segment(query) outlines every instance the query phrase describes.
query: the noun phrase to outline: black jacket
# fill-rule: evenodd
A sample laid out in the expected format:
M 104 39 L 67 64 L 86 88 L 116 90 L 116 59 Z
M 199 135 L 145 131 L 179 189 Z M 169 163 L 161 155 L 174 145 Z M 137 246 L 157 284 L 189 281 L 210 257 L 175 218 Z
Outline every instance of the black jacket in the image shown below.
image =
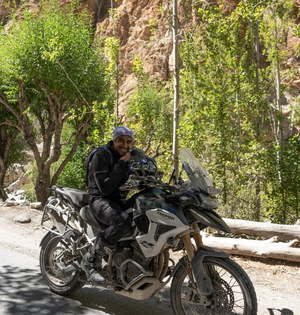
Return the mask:
M 120 156 L 117 151 L 113 147 L 113 141 L 111 141 L 106 145 L 106 149 L 104 148 L 97 150 L 93 157 L 89 166 L 88 184 L 89 194 L 89 199 L 90 203 L 99 198 L 103 198 L 119 202 L 125 197 L 122 191 L 118 188 L 123 185 L 128 179 L 128 174 L 127 170 L 128 166 L 128 163 L 120 160 Z

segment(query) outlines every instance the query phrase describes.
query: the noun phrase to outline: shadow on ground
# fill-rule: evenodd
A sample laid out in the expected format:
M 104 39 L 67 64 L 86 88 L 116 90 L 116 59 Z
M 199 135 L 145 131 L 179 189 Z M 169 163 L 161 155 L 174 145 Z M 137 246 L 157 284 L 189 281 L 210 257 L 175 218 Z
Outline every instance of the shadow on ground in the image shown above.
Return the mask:
M 269 308 L 268 310 L 270 314 L 271 315 L 294 315 L 294 312 L 289 309 L 284 308 L 282 309 L 271 309 Z
M 1 312 L 4 305 L 4 314 L 63 314 L 84 314 L 84 309 L 80 310 L 72 301 L 53 294 L 45 284 L 40 274 L 35 269 L 25 269 L 8 266 L 1 266 L 0 283 L 0 290 Z M 68 310 L 67 312 L 63 312 L 63 310 Z
M 109 314 L 121 315 L 132 314 L 155 315 L 173 315 L 169 299 L 169 287 L 161 294 L 162 302 L 158 303 L 155 299 L 151 298 L 143 301 L 137 301 L 119 295 L 110 290 L 100 289 L 96 287 L 86 286 L 79 291 L 67 297 L 57 295 L 51 292 L 41 275 L 36 269 L 26 269 L 8 266 L 2 266 L 0 270 L 0 313 L 6 315 L 10 314 L 19 315 L 36 314 L 43 315 L 54 314 L 58 315 L 75 314 L 99 314 L 99 311 Z
M 96 309 L 101 310 L 110 314 L 120 315 L 131 314 L 156 315 L 174 315 L 171 306 L 169 298 L 169 288 L 166 288 L 165 291 L 160 294 L 162 300 L 161 304 L 153 298 L 151 298 L 142 301 L 130 299 L 119 295 L 110 290 L 100 289 L 86 286 L 75 294 L 72 295 L 72 298 L 80 302 L 82 306 L 87 307 L 92 307 Z

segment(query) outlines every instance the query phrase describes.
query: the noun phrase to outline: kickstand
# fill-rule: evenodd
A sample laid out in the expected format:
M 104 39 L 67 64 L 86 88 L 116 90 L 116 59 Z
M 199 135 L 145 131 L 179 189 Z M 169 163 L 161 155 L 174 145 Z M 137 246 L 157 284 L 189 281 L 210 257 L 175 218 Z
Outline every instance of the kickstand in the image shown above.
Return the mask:
M 162 298 L 160 294 L 159 293 L 155 293 L 155 294 L 151 296 L 156 300 L 157 300 L 158 303 L 161 303 L 162 302 Z

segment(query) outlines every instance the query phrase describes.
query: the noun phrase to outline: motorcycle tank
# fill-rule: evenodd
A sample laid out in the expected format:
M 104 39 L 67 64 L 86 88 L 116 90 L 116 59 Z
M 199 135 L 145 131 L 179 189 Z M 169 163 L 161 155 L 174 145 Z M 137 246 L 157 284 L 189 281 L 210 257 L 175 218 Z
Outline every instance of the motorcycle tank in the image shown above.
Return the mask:
M 153 257 L 159 254 L 169 238 L 174 238 L 180 233 L 189 229 L 189 224 L 181 211 L 176 206 L 172 205 L 165 200 L 166 193 L 158 188 L 148 188 L 131 197 L 128 202 L 127 205 L 133 208 L 133 219 L 139 231 L 138 235 L 136 238 L 138 244 L 146 257 Z

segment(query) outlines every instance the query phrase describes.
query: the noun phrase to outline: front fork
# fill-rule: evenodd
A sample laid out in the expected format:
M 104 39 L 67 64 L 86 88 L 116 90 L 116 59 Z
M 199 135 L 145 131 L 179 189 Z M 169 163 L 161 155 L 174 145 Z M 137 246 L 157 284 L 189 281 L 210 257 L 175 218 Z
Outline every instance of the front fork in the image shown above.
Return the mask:
M 205 271 L 203 264 L 203 259 L 208 256 L 213 257 L 225 258 L 229 256 L 229 254 L 223 252 L 203 245 L 202 238 L 199 227 L 198 227 L 197 223 L 193 223 L 191 226 L 194 230 L 193 237 L 195 241 L 196 249 L 193 245 L 191 241 L 190 234 L 183 235 L 182 238 L 187 255 L 187 259 L 185 260 L 184 265 L 187 271 L 189 277 L 191 281 L 196 287 L 194 288 L 199 294 L 201 300 L 200 304 L 208 306 L 211 301 L 207 298 L 213 291 L 212 281 Z
M 191 239 L 189 234 L 185 234 L 187 235 L 183 235 L 182 238 L 189 262 L 186 267 L 189 275 L 190 279 L 192 278 L 192 272 L 191 270 L 190 263 L 194 257 L 195 255 L 195 249 L 191 241 Z M 195 241 L 196 245 L 196 250 L 201 246 L 203 245 L 202 238 L 199 227 L 198 228 L 197 221 L 190 226 L 194 229 L 193 237 Z
M 183 234 L 182 238 L 184 245 L 189 261 L 190 262 L 191 262 L 195 254 L 195 250 L 193 244 L 192 246 L 190 235 L 188 234 L 184 235 Z M 196 250 L 201 246 L 203 245 L 202 238 L 199 227 L 198 228 L 197 221 L 190 226 L 194 229 L 193 237 L 195 241 L 196 245 Z

